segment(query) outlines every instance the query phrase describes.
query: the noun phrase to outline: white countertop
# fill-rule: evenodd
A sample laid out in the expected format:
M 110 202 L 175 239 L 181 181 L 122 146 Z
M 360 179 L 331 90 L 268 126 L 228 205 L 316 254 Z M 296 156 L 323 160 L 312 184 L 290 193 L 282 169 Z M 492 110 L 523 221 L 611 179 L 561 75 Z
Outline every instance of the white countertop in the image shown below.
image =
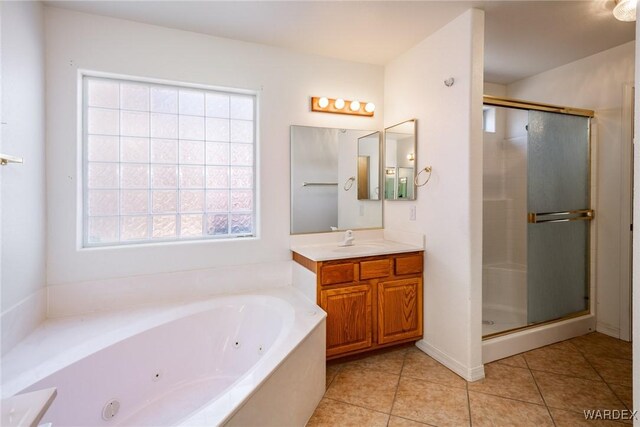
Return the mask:
M 364 257 L 402 253 L 419 251 L 423 251 L 425 247 L 388 240 L 381 239 L 377 240 L 367 240 L 361 241 L 356 239 L 353 246 L 348 246 L 340 247 L 337 242 L 305 245 L 292 245 L 291 250 L 313 261 L 323 261 L 343 259 L 358 257 Z

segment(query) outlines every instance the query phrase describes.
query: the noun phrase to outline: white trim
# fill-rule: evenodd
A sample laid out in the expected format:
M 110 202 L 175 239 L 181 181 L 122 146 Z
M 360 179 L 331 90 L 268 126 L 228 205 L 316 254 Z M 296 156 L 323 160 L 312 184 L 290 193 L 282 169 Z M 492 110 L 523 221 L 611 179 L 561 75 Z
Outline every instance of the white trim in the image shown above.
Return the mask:
M 487 363 L 554 343 L 586 334 L 595 330 L 595 316 L 591 314 L 554 323 L 531 328 L 483 341 L 483 363 Z
M 607 335 L 611 336 L 615 338 L 620 338 L 621 329 L 617 327 L 609 325 L 605 323 L 601 322 L 597 322 L 596 325 L 596 331 L 600 332 Z
M 484 378 L 485 376 L 483 365 L 471 368 L 466 366 L 457 360 L 451 357 L 439 349 L 430 344 L 423 339 L 416 342 L 416 346 L 422 351 L 467 381 L 476 381 Z
M 620 168 L 621 173 L 620 228 L 620 277 L 619 324 L 618 333 L 614 336 L 627 341 L 631 341 L 631 287 L 632 273 L 631 269 L 632 255 L 632 233 L 626 224 L 632 224 L 632 184 L 633 174 L 632 170 L 633 160 L 633 120 L 634 98 L 634 83 L 624 83 L 623 92 L 622 119 L 621 161 Z

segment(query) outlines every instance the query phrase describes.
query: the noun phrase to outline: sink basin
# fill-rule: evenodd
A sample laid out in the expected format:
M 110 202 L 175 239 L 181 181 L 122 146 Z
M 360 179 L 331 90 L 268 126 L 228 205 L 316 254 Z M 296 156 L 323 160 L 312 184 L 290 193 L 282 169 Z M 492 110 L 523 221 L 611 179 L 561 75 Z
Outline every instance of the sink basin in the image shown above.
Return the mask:
M 382 243 L 369 243 L 357 244 L 357 243 L 351 246 L 337 247 L 331 250 L 332 252 L 345 253 L 355 253 L 368 252 L 368 251 L 381 248 L 386 245 Z

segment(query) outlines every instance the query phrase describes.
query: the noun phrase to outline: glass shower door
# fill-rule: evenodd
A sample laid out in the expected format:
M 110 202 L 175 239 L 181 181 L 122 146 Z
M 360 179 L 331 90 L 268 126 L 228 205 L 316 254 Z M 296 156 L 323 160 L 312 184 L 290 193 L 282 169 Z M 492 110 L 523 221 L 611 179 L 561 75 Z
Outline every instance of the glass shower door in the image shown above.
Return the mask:
M 530 110 L 528 114 L 527 176 L 528 202 L 527 245 L 527 320 L 529 324 L 551 320 L 587 310 L 589 306 L 589 227 L 594 212 L 590 210 L 590 171 L 589 118 Z

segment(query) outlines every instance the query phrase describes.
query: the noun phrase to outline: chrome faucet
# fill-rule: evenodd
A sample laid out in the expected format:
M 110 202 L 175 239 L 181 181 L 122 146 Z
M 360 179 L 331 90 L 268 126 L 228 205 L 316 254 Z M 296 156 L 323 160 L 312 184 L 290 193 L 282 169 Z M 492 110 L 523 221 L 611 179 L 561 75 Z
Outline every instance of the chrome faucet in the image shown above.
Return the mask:
M 337 246 L 350 246 L 354 245 L 354 241 L 353 232 L 352 230 L 347 230 L 345 233 L 344 240 Z

